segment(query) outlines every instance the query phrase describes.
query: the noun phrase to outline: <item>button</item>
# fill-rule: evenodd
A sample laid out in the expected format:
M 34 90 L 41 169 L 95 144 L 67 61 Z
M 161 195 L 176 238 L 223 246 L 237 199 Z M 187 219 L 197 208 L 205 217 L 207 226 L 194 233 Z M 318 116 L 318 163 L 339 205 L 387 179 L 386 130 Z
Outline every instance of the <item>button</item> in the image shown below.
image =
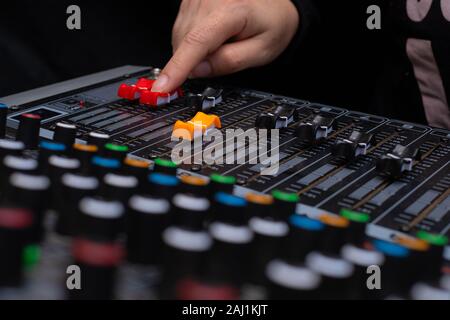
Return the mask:
M 181 138 L 187 140 L 192 140 L 195 138 L 207 133 L 208 130 L 215 128 L 220 129 L 221 127 L 221 122 L 219 117 L 215 115 L 208 115 L 202 112 L 198 112 L 191 121 L 185 122 L 179 120 L 175 123 L 172 136 L 177 138 Z

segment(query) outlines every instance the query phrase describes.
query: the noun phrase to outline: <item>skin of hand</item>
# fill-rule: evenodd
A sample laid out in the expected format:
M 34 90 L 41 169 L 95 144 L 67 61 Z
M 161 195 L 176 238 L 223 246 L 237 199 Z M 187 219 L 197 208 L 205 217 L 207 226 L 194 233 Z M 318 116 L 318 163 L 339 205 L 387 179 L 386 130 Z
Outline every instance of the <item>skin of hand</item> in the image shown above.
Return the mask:
M 183 0 L 173 29 L 172 36 L 173 56 L 162 71 L 152 90 L 158 92 L 171 92 L 181 85 L 188 77 L 197 78 L 219 76 L 234 73 L 249 68 L 261 66 L 269 63 L 276 59 L 288 46 L 297 31 L 300 22 L 299 13 L 290 0 Z

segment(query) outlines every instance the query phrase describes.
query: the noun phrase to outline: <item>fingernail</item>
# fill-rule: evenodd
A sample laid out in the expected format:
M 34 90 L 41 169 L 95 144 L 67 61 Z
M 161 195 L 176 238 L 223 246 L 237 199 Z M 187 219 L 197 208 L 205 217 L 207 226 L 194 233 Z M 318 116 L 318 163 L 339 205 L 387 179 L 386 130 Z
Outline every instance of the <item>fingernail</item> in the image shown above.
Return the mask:
M 167 85 L 169 81 L 169 77 L 167 75 L 163 74 L 162 73 L 154 83 L 152 87 L 152 92 L 164 92 L 164 89 L 166 85 Z
M 192 75 L 194 77 L 200 78 L 209 76 L 212 72 L 212 69 L 210 64 L 208 61 L 204 61 L 197 65 L 197 67 L 193 70 Z

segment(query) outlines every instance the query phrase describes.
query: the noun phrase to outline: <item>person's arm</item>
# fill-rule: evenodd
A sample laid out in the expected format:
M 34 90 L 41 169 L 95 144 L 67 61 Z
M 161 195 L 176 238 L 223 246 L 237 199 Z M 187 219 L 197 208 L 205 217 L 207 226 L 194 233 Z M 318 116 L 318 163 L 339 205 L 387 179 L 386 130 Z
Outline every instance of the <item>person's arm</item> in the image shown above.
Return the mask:
M 174 53 L 172 57 L 153 86 L 153 91 L 170 92 L 182 84 L 189 77 L 207 77 L 218 76 L 232 73 L 245 69 L 265 65 L 276 59 L 289 45 L 297 33 L 299 26 L 302 22 L 297 8 L 308 10 L 312 5 L 311 1 L 300 0 L 294 4 L 291 0 L 184 0 L 181 5 L 178 16 L 173 29 L 172 41 Z M 305 19 L 309 19 L 310 14 L 306 11 L 304 15 Z
M 289 61 L 295 58 L 295 54 L 306 40 L 308 36 L 312 34 L 313 29 L 315 29 L 320 22 L 320 16 L 319 11 L 314 3 L 314 0 L 291 0 L 294 5 L 299 13 L 300 23 L 296 34 L 292 40 L 288 47 L 285 51 L 283 55 L 283 60 Z

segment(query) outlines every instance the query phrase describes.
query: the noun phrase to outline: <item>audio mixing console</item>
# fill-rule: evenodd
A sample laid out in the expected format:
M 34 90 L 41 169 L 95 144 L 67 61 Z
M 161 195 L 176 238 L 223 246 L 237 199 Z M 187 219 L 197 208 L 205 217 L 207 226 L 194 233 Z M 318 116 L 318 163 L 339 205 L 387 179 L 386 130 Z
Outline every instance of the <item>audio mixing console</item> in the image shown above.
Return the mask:
M 0 108 L 4 139 L 0 140 L 1 177 L 0 234 L 0 256 L 9 258 L 0 261 L 0 299 L 143 299 L 166 298 L 188 299 L 329 298 L 450 298 L 450 248 L 447 243 L 450 232 L 450 131 L 400 121 L 267 93 L 190 81 L 177 91 L 167 94 L 151 92 L 152 79 L 159 74 L 156 69 L 127 66 L 0 99 L 8 107 Z M 189 128 L 191 119 L 204 121 L 203 133 L 213 127 L 225 132 L 230 129 L 279 129 L 279 170 L 275 176 L 262 174 L 263 164 L 253 163 L 247 150 L 240 164 L 175 164 L 170 161 L 173 147 L 178 143 L 171 139 L 175 127 Z M 366 267 L 381 265 L 383 290 L 368 290 L 365 286 Z M 71 265 L 80 266 L 82 290 L 66 289 L 67 269 Z

